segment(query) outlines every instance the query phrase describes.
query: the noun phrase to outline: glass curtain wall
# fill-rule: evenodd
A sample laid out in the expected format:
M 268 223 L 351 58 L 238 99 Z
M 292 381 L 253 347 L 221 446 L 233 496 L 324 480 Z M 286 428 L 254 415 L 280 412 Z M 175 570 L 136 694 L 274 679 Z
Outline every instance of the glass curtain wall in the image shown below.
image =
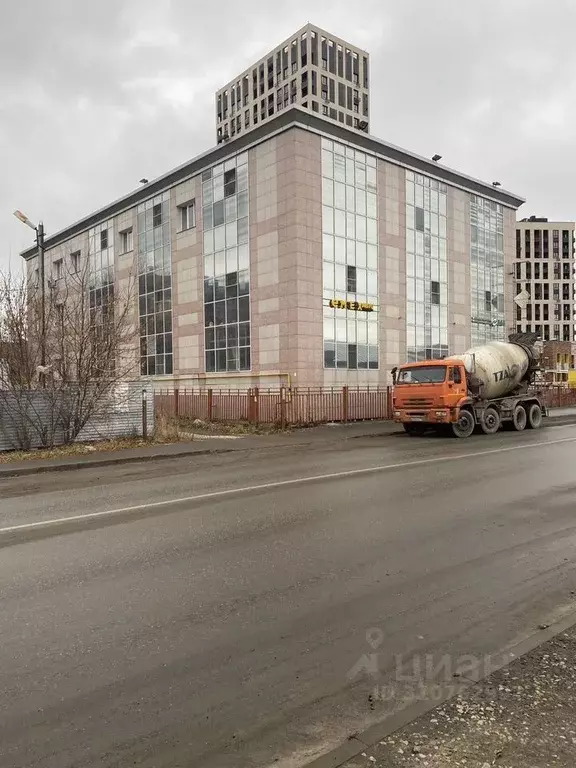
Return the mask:
M 471 304 L 472 308 L 471 327 L 471 342 L 474 346 L 493 340 L 506 340 L 506 327 L 504 305 L 504 235 L 503 208 L 500 204 L 472 195 L 470 211 L 471 237 Z
M 406 170 L 406 256 L 407 278 L 407 360 L 411 362 L 430 359 L 440 359 L 448 355 L 447 205 L 447 186 L 439 181 Z
M 249 208 L 248 177 L 248 154 L 244 153 L 204 172 L 202 178 L 203 219 L 205 354 L 206 372 L 248 371 L 251 367 L 250 297 Z
M 377 208 L 377 170 L 375 157 L 330 140 L 322 139 L 323 271 L 324 367 L 329 368 L 359 369 L 378 368 L 378 231 Z
M 171 256 L 170 211 L 169 191 L 138 205 L 138 275 L 139 297 L 140 341 L 141 372 L 143 376 L 173 374 L 172 324 L 172 279 Z
M 96 320 L 99 311 L 113 301 L 114 289 L 114 229 L 112 220 L 101 224 L 89 230 L 89 246 L 88 261 L 89 267 L 88 278 L 89 300 L 92 319 Z

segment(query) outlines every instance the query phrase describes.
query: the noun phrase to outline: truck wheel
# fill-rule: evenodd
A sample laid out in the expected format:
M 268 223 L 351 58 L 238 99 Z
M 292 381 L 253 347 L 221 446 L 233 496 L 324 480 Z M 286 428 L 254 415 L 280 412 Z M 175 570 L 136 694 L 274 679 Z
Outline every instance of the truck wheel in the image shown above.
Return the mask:
M 527 407 L 527 427 L 530 429 L 537 429 L 541 427 L 542 421 L 542 413 L 541 408 L 536 402 Z
M 483 432 L 488 435 L 496 434 L 501 426 L 501 418 L 499 412 L 493 407 L 491 406 L 485 409 L 481 422 L 481 427 Z
M 520 432 L 525 430 L 527 423 L 527 414 L 525 409 L 521 406 L 517 406 L 515 410 L 513 415 L 512 426 L 514 430 Z
M 421 424 L 407 424 L 406 422 L 403 426 L 406 433 L 411 436 L 420 436 L 424 434 L 426 430 L 426 426 Z
M 452 424 L 451 427 L 453 435 L 458 438 L 467 438 L 471 436 L 475 427 L 475 422 L 473 414 L 468 410 L 461 410 L 459 416 L 458 422 Z

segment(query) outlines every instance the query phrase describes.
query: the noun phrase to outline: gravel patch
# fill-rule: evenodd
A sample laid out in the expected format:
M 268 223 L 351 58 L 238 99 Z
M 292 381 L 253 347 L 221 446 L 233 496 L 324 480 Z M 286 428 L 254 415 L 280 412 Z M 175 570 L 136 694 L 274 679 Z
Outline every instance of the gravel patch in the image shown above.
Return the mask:
M 372 747 L 366 749 L 363 754 L 345 764 L 344 768 L 504 768 L 576 768 L 576 627 L 561 634 L 465 691 L 449 702 L 438 707 Z

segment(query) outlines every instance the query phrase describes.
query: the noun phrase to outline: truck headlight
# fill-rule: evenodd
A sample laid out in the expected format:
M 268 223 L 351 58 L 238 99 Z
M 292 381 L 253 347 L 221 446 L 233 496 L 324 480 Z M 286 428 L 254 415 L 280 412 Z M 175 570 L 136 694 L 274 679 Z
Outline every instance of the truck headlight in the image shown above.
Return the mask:
M 399 411 L 394 411 L 394 418 L 400 418 L 401 416 L 401 412 Z

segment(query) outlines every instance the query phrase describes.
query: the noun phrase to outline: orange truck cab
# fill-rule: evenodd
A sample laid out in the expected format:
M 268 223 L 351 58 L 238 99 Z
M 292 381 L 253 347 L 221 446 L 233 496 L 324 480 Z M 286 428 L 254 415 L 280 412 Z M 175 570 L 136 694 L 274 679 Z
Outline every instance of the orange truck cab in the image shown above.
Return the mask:
M 460 417 L 460 408 L 464 405 L 470 403 L 465 367 L 463 361 L 446 359 L 405 364 L 400 368 L 394 370 L 393 409 L 395 422 L 402 423 L 407 433 L 418 434 L 432 427 L 440 429 L 447 425 L 458 424 Z

